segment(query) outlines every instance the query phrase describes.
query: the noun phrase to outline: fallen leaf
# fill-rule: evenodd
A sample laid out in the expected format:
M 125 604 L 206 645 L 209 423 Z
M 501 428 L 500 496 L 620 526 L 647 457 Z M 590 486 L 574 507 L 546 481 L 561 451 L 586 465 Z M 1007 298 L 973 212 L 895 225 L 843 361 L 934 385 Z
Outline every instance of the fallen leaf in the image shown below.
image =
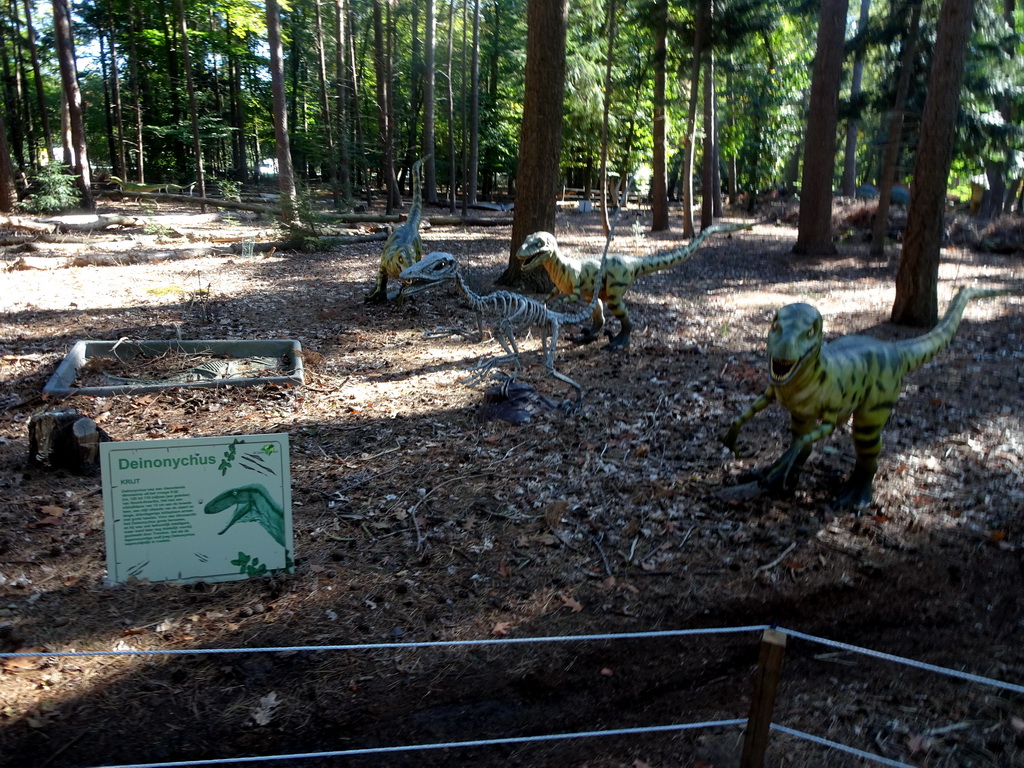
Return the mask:
M 266 726 L 271 722 L 274 710 L 282 703 L 279 698 L 276 692 L 271 692 L 259 699 L 259 703 L 252 713 L 252 719 L 257 725 Z
M 500 621 L 495 623 L 490 634 L 497 636 L 507 636 L 510 632 L 512 626 L 511 622 L 505 621 Z
M 614 676 L 614 672 L 611 668 L 605 667 L 600 670 L 600 674 L 606 677 L 610 677 Z
M 932 742 L 930 738 L 923 734 L 920 734 L 909 737 L 907 741 L 908 749 L 912 755 L 921 752 L 927 752 L 930 750 Z
M 575 599 L 562 593 L 560 596 L 564 607 L 570 608 L 572 613 L 577 613 L 583 611 L 583 605 Z

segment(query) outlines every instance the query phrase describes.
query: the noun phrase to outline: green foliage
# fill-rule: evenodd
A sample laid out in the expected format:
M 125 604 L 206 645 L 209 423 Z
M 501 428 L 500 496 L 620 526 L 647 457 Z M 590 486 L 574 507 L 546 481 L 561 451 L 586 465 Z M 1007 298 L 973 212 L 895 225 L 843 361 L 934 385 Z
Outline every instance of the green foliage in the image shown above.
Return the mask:
M 81 202 L 78 190 L 76 177 L 66 172 L 65 168 L 60 163 L 49 163 L 41 168 L 32 178 L 29 196 L 17 205 L 22 209 L 35 214 L 49 214 L 63 212 L 77 207 Z

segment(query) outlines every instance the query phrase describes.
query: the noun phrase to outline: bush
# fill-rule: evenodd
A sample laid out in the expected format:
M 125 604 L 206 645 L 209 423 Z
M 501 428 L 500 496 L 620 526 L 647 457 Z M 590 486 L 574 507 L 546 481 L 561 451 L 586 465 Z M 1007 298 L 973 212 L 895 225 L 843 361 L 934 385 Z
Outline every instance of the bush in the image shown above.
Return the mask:
M 81 202 L 74 175 L 68 174 L 60 163 L 49 163 L 41 168 L 32 178 L 27 198 L 17 204 L 20 208 L 32 213 L 42 214 L 57 213 L 78 207 Z

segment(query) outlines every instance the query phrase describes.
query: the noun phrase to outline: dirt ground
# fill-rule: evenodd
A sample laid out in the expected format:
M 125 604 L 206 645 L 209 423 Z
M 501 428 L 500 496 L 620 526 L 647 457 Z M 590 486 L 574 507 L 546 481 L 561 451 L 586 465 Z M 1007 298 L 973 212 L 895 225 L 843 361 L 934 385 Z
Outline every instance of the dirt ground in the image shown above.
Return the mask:
M 744 427 L 745 459 L 729 455 L 718 436 L 765 386 L 764 339 L 773 310 L 794 300 L 814 303 L 825 317 L 827 339 L 856 331 L 891 340 L 921 332 L 888 324 L 897 256 L 872 262 L 856 237 L 829 261 L 793 258 L 794 227 L 761 220 L 751 231 L 710 240 L 688 264 L 637 280 L 626 296 L 636 326 L 627 352 L 559 344 L 556 366 L 586 388 L 579 414 L 537 408 L 522 425 L 487 417 L 483 389 L 460 384 L 467 368 L 497 345 L 423 337 L 424 329 L 472 322 L 454 289 L 425 293 L 401 306 L 364 307 L 379 261 L 379 240 L 316 253 L 192 251 L 195 243 L 274 237 L 269 223 L 226 213 L 191 214 L 160 206 L 136 226 L 92 236 L 93 245 L 41 247 L 28 259 L 7 243 L 0 304 L 0 651 L 228 648 L 376 644 L 379 649 L 153 657 L 0 658 L 0 766 L 50 768 L 240 758 L 628 728 L 747 717 L 760 633 L 449 648 L 387 647 L 400 642 L 624 633 L 769 624 L 1014 683 L 1024 683 L 1024 476 L 1024 298 L 1011 296 L 971 304 L 952 347 L 909 379 L 888 427 L 873 505 L 861 515 L 832 512 L 828 501 L 853 461 L 848 427 L 818 447 L 793 498 L 731 498 L 722 492 L 787 445 L 786 413 L 774 406 Z M 106 584 L 101 479 L 28 464 L 28 420 L 35 411 L 60 405 L 91 415 L 114 441 L 285 432 L 290 440 L 296 573 L 220 584 Z M 918 766 L 1024 766 L 1024 696 L 790 638 L 774 722 Z M 39 393 L 74 340 L 296 338 L 303 346 L 306 381 L 302 387 L 177 388 L 157 393 L 42 401 Z M 723 728 L 272 762 L 289 766 L 723 767 L 739 765 L 741 728 Z M 425 248 L 454 252 L 479 292 L 489 290 L 507 261 L 509 226 L 425 228 Z M 1021 284 L 1021 257 L 950 248 L 942 256 L 940 306 L 962 285 Z M 776 733 L 769 748 L 769 766 L 861 766 L 863 760 Z M 621 223 L 616 251 L 649 254 L 683 242 L 678 230 L 652 236 L 642 217 Z M 559 239 L 569 252 L 601 251 L 597 215 L 562 212 Z M 523 339 L 523 382 L 558 401 L 570 390 L 545 374 L 535 337 Z M 84 248 L 114 254 L 105 266 L 69 266 Z M 161 258 L 132 264 L 128 254 L 155 253 Z

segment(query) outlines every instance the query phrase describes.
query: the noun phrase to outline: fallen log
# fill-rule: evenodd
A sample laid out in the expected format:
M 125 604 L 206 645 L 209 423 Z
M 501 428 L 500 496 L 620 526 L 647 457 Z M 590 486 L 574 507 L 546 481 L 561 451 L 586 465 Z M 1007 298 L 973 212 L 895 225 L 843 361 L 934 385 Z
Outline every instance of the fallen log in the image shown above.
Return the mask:
M 139 222 L 136 217 L 117 214 L 95 216 L 85 221 L 68 222 L 56 219 L 45 219 L 5 216 L 0 216 L 0 227 L 8 227 L 18 230 L 23 230 L 41 234 L 54 234 L 66 232 L 90 232 L 111 227 L 132 226 L 138 226 Z
M 236 210 L 240 210 L 280 217 L 282 213 L 280 207 L 247 203 L 231 200 L 207 198 L 179 194 L 161 193 L 131 192 L 116 190 L 101 190 L 93 192 L 95 197 L 111 197 L 120 199 L 126 197 L 143 200 L 166 201 L 188 203 L 198 206 L 209 206 Z

